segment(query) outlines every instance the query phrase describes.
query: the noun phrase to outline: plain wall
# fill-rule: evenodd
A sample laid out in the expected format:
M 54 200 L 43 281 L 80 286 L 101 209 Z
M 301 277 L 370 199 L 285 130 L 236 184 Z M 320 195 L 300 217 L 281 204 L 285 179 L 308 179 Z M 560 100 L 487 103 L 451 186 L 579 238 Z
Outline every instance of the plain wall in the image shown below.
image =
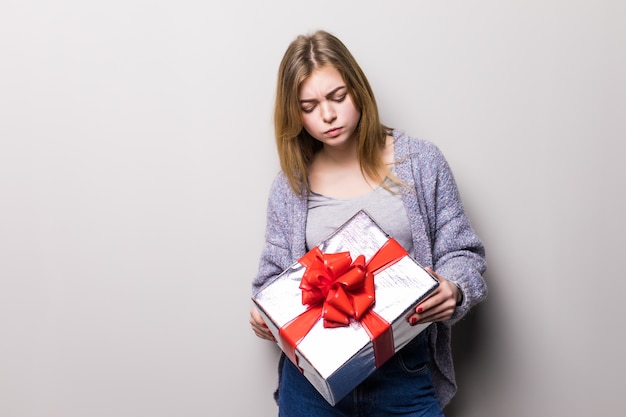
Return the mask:
M 218 416 L 275 416 L 272 394 L 276 383 L 277 348 L 255 337 L 249 328 L 250 284 L 262 249 L 267 192 L 278 167 L 273 140 L 272 111 L 276 69 L 286 47 L 296 35 L 322 28 L 337 34 L 356 56 L 373 85 L 384 123 L 437 143 L 451 163 L 470 219 L 487 247 L 489 298 L 455 328 L 454 345 L 460 391 L 447 412 L 451 416 L 622 416 L 626 405 L 622 378 L 626 370 L 622 340 L 624 283 L 626 84 L 626 6 L 620 1 L 277 1 L 232 1 L 228 2 L 113 0 L 109 2 L 8 0 L 0 2 L 0 417 Z

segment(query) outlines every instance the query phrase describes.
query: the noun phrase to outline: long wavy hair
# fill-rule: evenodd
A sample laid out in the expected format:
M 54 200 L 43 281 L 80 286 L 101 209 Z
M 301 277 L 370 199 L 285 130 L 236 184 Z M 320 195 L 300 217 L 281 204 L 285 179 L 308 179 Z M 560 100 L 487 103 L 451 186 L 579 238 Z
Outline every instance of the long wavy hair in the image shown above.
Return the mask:
M 382 152 L 391 129 L 381 123 L 375 98 L 366 76 L 349 50 L 336 36 L 324 31 L 317 31 L 309 35 L 299 35 L 288 47 L 279 66 L 274 116 L 275 137 L 281 167 L 295 193 L 310 192 L 309 171 L 314 154 L 322 148 L 322 143 L 310 136 L 303 127 L 299 99 L 300 86 L 315 70 L 331 64 L 341 75 L 354 104 L 361 113 L 360 121 L 357 129 L 358 141 L 358 157 L 361 169 L 365 176 L 378 183 L 382 182 L 388 170 L 382 160 Z

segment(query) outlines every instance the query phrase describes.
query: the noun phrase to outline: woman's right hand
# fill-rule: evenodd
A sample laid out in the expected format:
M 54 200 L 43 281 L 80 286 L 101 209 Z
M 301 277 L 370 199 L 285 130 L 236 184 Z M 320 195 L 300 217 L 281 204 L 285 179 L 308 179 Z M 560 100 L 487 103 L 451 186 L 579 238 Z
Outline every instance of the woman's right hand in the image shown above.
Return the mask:
M 274 337 L 265 323 L 262 317 L 257 309 L 253 307 L 250 312 L 250 317 L 249 321 L 252 329 L 259 338 L 276 342 Z

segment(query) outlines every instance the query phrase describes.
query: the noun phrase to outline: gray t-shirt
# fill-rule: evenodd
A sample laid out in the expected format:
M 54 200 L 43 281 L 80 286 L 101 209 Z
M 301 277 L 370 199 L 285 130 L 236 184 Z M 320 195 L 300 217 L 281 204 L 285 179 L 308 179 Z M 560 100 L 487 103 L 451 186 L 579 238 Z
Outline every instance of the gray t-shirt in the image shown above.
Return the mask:
M 366 194 L 355 198 L 345 199 L 332 198 L 311 192 L 308 201 L 308 209 L 306 229 L 306 236 L 307 250 L 317 245 L 360 210 L 364 209 L 388 235 L 394 238 L 411 254 L 413 253 L 413 244 L 410 226 L 405 207 L 401 198 L 401 187 L 388 179 L 386 183 L 392 193 L 380 185 Z

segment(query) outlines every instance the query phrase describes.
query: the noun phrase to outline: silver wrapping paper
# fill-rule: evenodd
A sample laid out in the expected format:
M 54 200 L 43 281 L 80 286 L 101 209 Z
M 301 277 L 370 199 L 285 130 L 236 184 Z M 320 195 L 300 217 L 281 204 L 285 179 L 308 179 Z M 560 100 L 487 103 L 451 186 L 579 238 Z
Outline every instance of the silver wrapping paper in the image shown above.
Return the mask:
M 365 329 L 357 321 L 352 321 L 350 327 L 324 328 L 320 319 L 295 349 L 298 363 L 304 375 L 330 404 L 334 405 L 376 369 L 373 345 Z M 407 319 L 414 307 L 439 285 L 437 281 L 410 257 L 406 257 L 375 275 L 375 289 L 376 303 L 372 309 L 391 325 L 396 353 L 430 324 L 426 324 L 410 326 Z M 279 334 L 279 329 L 305 311 L 308 307 L 301 303 L 302 297 L 299 285 L 305 269 L 301 264 L 296 263 L 265 286 L 253 299 L 280 347 L 284 350 Z M 364 211 L 360 211 L 318 246 L 325 253 L 349 251 L 353 259 L 362 253 L 368 261 L 390 237 Z

